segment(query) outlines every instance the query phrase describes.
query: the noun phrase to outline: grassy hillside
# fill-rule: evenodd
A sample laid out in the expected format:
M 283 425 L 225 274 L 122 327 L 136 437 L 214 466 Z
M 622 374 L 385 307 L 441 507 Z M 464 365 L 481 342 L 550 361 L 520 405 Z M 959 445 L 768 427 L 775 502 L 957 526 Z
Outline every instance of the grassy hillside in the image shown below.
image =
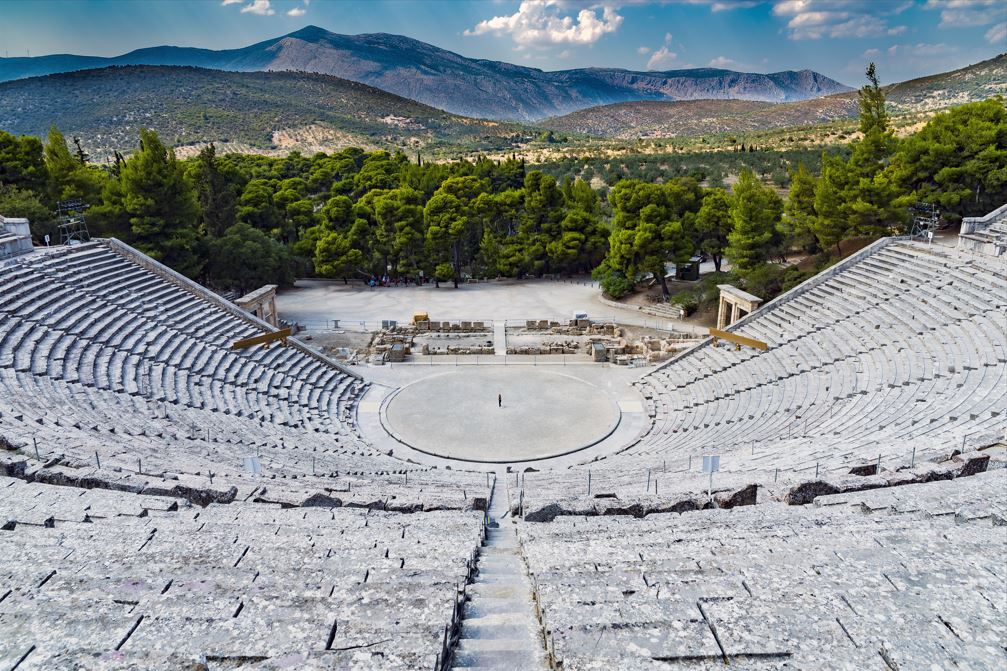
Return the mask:
M 622 103 L 586 109 L 542 122 L 543 126 L 558 131 L 625 140 L 712 135 L 720 133 L 742 134 L 779 129 L 815 126 L 857 118 L 857 99 L 855 91 L 807 100 L 780 104 L 741 100 L 651 101 Z M 928 113 L 947 106 L 985 99 L 994 95 L 1007 93 L 1007 55 L 1000 56 L 962 69 L 892 85 L 885 88 L 890 110 L 893 114 L 910 116 Z
M 504 150 L 535 137 L 534 131 L 520 125 L 473 119 L 454 115 L 365 85 L 325 75 L 291 72 L 227 72 L 187 67 L 153 66 L 127 66 L 82 71 L 0 83 L 0 128 L 15 134 L 44 135 L 53 123 L 68 136 L 79 136 L 88 152 L 98 158 L 110 155 L 114 149 L 126 153 L 135 147 L 140 127 L 152 128 L 183 155 L 212 140 L 223 150 L 264 153 L 331 151 L 348 145 L 447 154 L 479 150 Z

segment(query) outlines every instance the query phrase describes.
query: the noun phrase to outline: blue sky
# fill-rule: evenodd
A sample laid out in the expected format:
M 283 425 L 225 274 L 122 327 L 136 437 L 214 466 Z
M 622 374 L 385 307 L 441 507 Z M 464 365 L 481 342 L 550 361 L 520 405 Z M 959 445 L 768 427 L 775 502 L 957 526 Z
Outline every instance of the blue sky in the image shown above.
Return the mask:
M 0 10 L 0 55 L 17 56 L 62 53 L 116 55 L 141 47 L 165 44 L 219 49 L 244 46 L 313 24 L 340 33 L 388 32 L 407 35 L 471 57 L 501 60 L 550 70 L 594 66 L 646 70 L 714 66 L 758 72 L 810 68 L 852 85 L 859 85 L 866 62 L 874 59 L 884 82 L 897 81 L 963 66 L 1007 51 L 1007 0 L 526 0 L 522 2 L 483 0 L 168 0 L 2 0 Z

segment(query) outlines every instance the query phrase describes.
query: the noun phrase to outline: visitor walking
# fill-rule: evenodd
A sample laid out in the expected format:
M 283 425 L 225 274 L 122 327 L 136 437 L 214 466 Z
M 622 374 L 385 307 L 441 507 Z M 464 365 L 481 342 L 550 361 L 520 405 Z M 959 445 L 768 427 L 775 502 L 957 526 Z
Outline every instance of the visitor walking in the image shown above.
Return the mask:
M 498 407 L 502 407 L 502 395 L 500 394 L 498 394 Z

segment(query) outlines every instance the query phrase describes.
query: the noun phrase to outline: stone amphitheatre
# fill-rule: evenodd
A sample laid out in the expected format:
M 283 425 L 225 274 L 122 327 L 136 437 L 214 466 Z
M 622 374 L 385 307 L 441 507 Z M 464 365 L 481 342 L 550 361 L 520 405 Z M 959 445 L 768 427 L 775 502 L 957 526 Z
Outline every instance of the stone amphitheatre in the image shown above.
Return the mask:
M 23 219 L 0 222 L 0 669 L 715 669 L 1003 669 L 1007 663 L 1007 252 L 1007 207 L 966 223 L 959 238 L 943 241 L 884 238 L 725 327 L 718 339 L 690 334 L 676 346 L 661 320 L 600 303 L 593 285 L 543 282 L 508 293 L 494 282 L 451 289 L 318 287 L 254 296 L 239 307 L 114 239 L 33 249 Z M 349 358 L 327 345 L 369 320 L 386 320 L 382 356 Z M 276 317 L 309 327 L 285 338 Z M 413 308 L 428 310 L 430 318 L 411 325 Z M 622 329 L 644 344 L 620 343 Z

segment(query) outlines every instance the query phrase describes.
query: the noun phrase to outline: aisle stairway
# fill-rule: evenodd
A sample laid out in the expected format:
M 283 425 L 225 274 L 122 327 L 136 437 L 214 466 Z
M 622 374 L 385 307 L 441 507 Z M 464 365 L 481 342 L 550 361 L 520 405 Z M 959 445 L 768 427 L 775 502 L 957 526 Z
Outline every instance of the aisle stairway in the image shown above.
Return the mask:
M 500 478 L 489 508 L 490 520 L 484 543 L 479 552 L 475 582 L 469 588 L 462 623 L 461 638 L 454 652 L 452 669 L 498 669 L 507 671 L 545 669 L 545 657 L 540 630 L 535 613 L 530 582 L 526 572 L 513 520 L 508 516 L 508 492 L 503 490 L 505 478 Z
M 493 321 L 494 327 L 494 354 L 500 356 L 505 356 L 507 352 L 506 341 L 506 321 L 501 319 Z

